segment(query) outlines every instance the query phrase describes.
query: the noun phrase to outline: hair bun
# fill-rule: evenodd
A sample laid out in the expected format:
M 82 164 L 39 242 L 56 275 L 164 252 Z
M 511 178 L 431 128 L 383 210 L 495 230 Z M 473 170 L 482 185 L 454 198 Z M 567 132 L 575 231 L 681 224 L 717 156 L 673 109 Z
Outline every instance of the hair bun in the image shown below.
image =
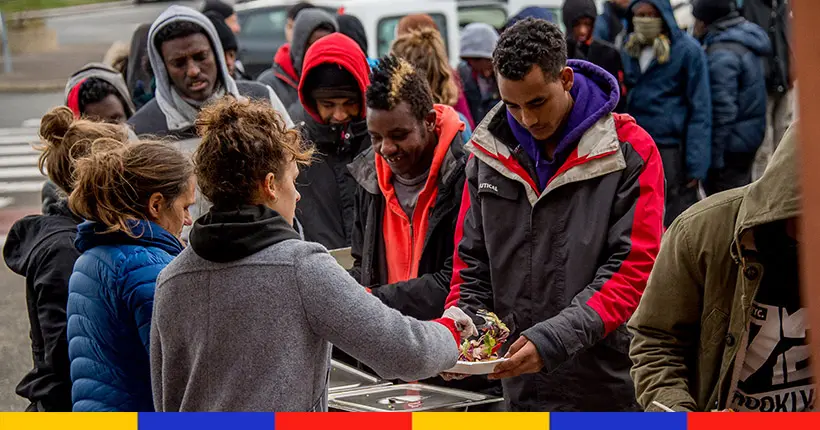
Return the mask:
M 75 119 L 73 113 L 68 107 L 60 106 L 52 109 L 44 115 L 41 121 L 39 132 L 40 137 L 47 146 L 59 146 L 68 132 Z

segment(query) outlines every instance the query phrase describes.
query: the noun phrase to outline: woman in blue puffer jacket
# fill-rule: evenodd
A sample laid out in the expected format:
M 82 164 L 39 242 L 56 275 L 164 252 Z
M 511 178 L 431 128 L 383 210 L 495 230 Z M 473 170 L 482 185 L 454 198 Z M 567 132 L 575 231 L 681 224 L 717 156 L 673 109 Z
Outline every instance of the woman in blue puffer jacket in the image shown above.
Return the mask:
M 82 254 L 77 261 L 70 279 L 67 309 L 73 411 L 113 411 L 134 412 L 153 411 L 148 348 L 155 282 L 159 272 L 184 248 L 179 239 L 183 226 L 192 224 L 188 209 L 194 202 L 196 188 L 192 165 L 188 158 L 172 147 L 156 142 L 123 143 L 109 140 L 95 142 L 93 155 L 77 161 L 75 187 L 68 200 L 72 211 L 88 221 L 79 225 L 75 245 Z

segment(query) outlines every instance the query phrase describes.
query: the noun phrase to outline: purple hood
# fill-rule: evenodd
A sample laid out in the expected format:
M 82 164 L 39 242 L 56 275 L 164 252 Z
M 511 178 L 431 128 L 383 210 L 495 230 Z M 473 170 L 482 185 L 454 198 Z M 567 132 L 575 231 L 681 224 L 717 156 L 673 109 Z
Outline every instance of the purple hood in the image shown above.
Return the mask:
M 552 161 L 547 160 L 543 153 L 542 144 L 537 140 L 507 112 L 507 119 L 513 134 L 520 145 L 534 162 L 536 168 L 539 190 L 543 190 L 550 179 L 565 161 L 575 148 L 583 135 L 590 127 L 607 114 L 611 113 L 618 104 L 620 96 L 620 89 L 616 78 L 601 68 L 589 62 L 580 60 L 568 60 L 568 66 L 572 68 L 575 73 L 574 83 L 570 93 L 575 102 L 564 127 L 557 132 L 562 136 L 557 147 Z

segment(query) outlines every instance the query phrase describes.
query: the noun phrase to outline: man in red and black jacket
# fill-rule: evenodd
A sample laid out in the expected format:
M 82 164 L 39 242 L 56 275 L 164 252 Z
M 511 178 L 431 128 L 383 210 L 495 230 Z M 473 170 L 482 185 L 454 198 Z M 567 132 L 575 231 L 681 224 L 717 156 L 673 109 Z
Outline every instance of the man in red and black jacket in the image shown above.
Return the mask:
M 602 68 L 617 78 L 621 92 L 621 97 L 615 111 L 621 113 L 626 113 L 626 87 L 624 83 L 624 69 L 620 53 L 611 43 L 593 38 L 593 30 L 597 15 L 597 11 L 594 0 L 565 0 L 562 9 L 562 18 L 566 29 L 568 58 L 588 61 Z
M 304 66 L 299 88 L 299 103 L 295 103 L 289 110 L 292 119 L 301 132 L 304 140 L 315 145 L 318 154 L 311 165 L 300 172 L 297 183 L 301 198 L 297 205 L 297 217 L 302 224 L 306 240 L 319 243 L 330 249 L 350 247 L 354 216 L 354 206 L 357 184 L 347 167 L 359 153 L 370 147 L 371 142 L 366 123 L 365 93 L 369 84 L 369 67 L 365 55 L 352 39 L 340 33 L 334 33 L 319 40 L 309 48 L 305 56 Z
M 652 138 L 629 116 L 611 113 L 619 101 L 619 85 L 613 76 L 589 62 L 566 59 L 566 41 L 558 27 L 544 20 L 528 19 L 516 23 L 500 37 L 493 60 L 502 101 L 476 130 L 466 148 L 472 154 L 466 165 L 466 183 L 455 238 L 457 243 L 451 288 L 445 307 L 456 305 L 473 315 L 482 308 L 496 313 L 511 330 L 510 344 L 504 346 L 509 360 L 496 366 L 492 379 L 502 379 L 507 408 L 516 411 L 619 411 L 639 409 L 629 371 L 631 364 L 628 354 L 630 337 L 624 325 L 638 304 L 658 252 L 663 228 L 664 176 L 660 157 Z

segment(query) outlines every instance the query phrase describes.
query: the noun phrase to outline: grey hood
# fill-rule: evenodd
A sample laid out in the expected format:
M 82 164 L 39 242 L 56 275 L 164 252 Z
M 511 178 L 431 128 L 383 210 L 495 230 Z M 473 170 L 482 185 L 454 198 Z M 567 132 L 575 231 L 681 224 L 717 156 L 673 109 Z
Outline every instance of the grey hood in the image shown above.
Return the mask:
M 290 54 L 297 76 L 301 77 L 302 67 L 307 48 L 306 46 L 312 33 L 318 28 L 323 27 L 331 28 L 334 32 L 338 31 L 338 25 L 335 18 L 327 12 L 318 8 L 312 8 L 301 11 L 294 23 L 293 32 L 293 37 Z
M 229 94 L 241 99 L 236 83 L 228 72 L 223 49 L 216 30 L 210 20 L 200 12 L 185 6 L 173 5 L 164 11 L 154 22 L 149 30 L 148 41 L 149 60 L 156 80 L 156 99 L 160 109 L 165 116 L 169 130 L 180 130 L 193 126 L 193 121 L 185 116 L 176 104 L 179 97 L 172 96 L 172 86 L 160 52 L 156 49 L 155 38 L 161 29 L 173 22 L 186 21 L 194 23 L 203 28 L 210 42 L 215 55 L 222 88 Z
M 68 103 L 68 98 L 70 93 L 73 88 L 89 78 L 94 78 L 102 80 L 112 85 L 117 91 L 124 105 L 127 117 L 131 117 L 136 110 L 131 98 L 123 76 L 118 71 L 107 65 L 100 63 L 88 63 L 70 77 L 65 88 L 65 95 L 66 103 Z

